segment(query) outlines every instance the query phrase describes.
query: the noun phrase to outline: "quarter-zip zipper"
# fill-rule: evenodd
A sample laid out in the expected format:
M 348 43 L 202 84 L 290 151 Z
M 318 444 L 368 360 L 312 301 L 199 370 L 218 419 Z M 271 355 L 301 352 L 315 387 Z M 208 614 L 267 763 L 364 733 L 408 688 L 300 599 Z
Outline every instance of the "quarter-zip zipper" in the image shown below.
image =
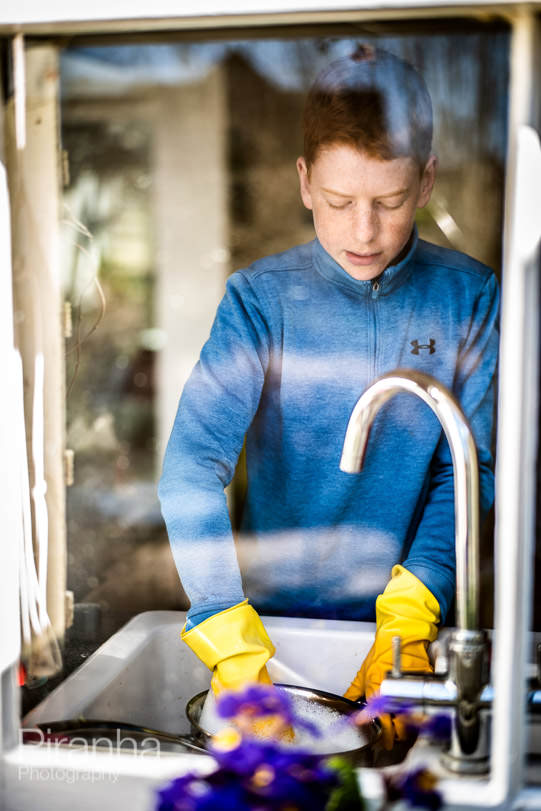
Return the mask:
M 378 302 L 381 285 L 377 278 L 372 281 L 370 298 L 372 321 L 372 337 L 370 351 L 370 374 L 371 378 L 370 383 L 377 377 L 378 371 L 377 357 L 378 345 L 378 312 L 379 304 Z

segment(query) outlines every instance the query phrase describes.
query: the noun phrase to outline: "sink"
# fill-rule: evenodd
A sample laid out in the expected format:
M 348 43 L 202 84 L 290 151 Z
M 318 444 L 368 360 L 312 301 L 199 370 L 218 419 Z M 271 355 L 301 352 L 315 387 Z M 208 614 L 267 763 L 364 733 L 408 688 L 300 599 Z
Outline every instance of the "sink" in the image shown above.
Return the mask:
M 24 717 L 23 728 L 50 722 L 70 720 L 83 716 L 89 719 L 126 722 L 177 735 L 190 733 L 190 725 L 185 712 L 186 703 L 196 694 L 209 688 L 210 672 L 179 638 L 186 616 L 184 612 L 166 611 L 148 611 L 137 615 L 109 639 L 43 701 Z M 276 654 L 267 664 L 273 682 L 293 684 L 343 694 L 373 643 L 375 624 L 366 622 L 263 616 L 263 622 L 276 648 Z M 538 772 L 541 754 L 541 721 L 538 716 L 529 726 L 529 752 L 534 756 L 530 771 Z M 437 672 L 446 669 L 445 645 L 450 629 L 444 628 L 430 650 Z
M 189 699 L 210 686 L 210 672 L 178 638 L 186 616 L 184 612 L 149 611 L 136 615 L 22 720 L 23 727 L 76 718 L 81 715 L 89 719 L 130 723 L 178 735 L 192 731 L 184 710 Z M 109 757 L 45 747 L 22 746 L 13 751 L 5 779 L 14 796 L 26 791 L 28 797 L 16 806 L 17 811 L 36 807 L 37 793 L 32 794 L 32 774 L 68 767 L 78 780 L 96 774 L 98 779 L 77 796 L 77 804 L 85 811 L 100 807 L 113 809 L 125 804 L 135 811 L 147 811 L 155 788 L 184 773 L 212 768 L 210 759 L 197 754 L 164 752 L 160 758 L 134 757 L 116 752 Z M 276 656 L 268 663 L 272 680 L 340 693 L 346 688 L 372 644 L 375 624 L 348 621 L 263 617 L 264 623 L 276 647 Z M 378 753 L 371 768 L 359 768 L 358 777 L 369 808 L 380 808 L 383 789 L 383 773 L 379 767 L 394 769 L 400 762 L 403 768 L 429 767 L 441 779 L 440 786 L 446 801 L 454 808 L 494 808 L 493 792 L 500 790 L 490 775 L 475 776 L 471 779 L 449 774 L 440 764 L 441 748 L 422 740 L 410 748 L 392 752 L 387 761 L 385 753 Z M 538 719 L 530 719 L 525 784 L 537 796 L 541 763 L 541 726 Z M 41 802 L 46 793 L 47 806 L 67 811 L 73 808 L 73 795 L 61 781 L 55 780 L 43 785 L 35 784 Z M 430 651 L 437 672 L 444 672 L 446 667 L 445 641 L 450 629 L 443 629 Z
M 22 724 L 25 728 L 49 722 L 74 719 L 81 716 L 91 719 L 122 721 L 174 734 L 188 733 L 191 728 L 184 712 L 187 702 L 195 694 L 210 687 L 210 672 L 180 640 L 180 632 L 186 617 L 185 612 L 163 611 L 149 611 L 137 615 L 100 647 L 94 654 L 24 718 Z M 272 681 L 314 688 L 340 694 L 344 693 L 374 641 L 375 624 L 351 621 L 263 616 L 263 622 L 276 648 L 276 654 L 267 665 Z

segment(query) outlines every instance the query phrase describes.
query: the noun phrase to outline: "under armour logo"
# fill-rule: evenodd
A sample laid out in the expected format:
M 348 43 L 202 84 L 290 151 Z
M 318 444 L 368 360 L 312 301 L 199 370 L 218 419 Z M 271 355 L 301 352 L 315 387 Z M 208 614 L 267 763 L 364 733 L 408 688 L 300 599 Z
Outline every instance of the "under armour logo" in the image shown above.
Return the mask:
M 430 355 L 436 352 L 435 346 L 436 342 L 435 339 L 429 339 L 429 344 L 420 344 L 418 340 L 413 340 L 410 342 L 413 347 L 411 351 L 412 354 L 418 355 L 421 349 L 428 349 Z

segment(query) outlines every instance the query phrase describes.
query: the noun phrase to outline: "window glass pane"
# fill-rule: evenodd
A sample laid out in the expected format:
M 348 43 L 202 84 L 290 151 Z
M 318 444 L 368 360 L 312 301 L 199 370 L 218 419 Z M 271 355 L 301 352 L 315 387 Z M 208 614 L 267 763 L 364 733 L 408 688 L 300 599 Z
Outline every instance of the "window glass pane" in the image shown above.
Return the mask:
M 75 483 L 68 491 L 68 585 L 75 593 L 75 624 L 68 634 L 63 678 L 131 617 L 148 609 L 187 609 L 188 600 L 180 584 L 155 493 L 164 450 L 182 387 L 206 338 L 228 274 L 262 257 L 314 239 L 312 218 L 300 201 L 295 161 L 302 152 L 302 110 L 307 89 L 319 70 L 332 59 L 352 52 L 360 41 L 382 47 L 414 63 L 424 76 L 433 100 L 438 179 L 430 204 L 418 214 L 420 237 L 469 254 L 500 272 L 506 135 L 509 36 L 500 26 L 440 23 L 403 29 L 378 26 L 368 30 L 289 31 L 281 37 L 250 35 L 244 39 L 70 48 L 62 54 L 62 144 L 68 158 L 71 178 L 64 194 L 63 247 L 64 296 L 72 305 L 74 331 L 66 347 L 68 444 L 75 452 Z M 482 624 L 492 623 L 492 534 L 490 519 L 484 532 Z M 242 469 L 227 492 L 233 523 L 237 527 L 244 486 Z M 54 686 L 54 682 L 27 693 L 28 705 Z

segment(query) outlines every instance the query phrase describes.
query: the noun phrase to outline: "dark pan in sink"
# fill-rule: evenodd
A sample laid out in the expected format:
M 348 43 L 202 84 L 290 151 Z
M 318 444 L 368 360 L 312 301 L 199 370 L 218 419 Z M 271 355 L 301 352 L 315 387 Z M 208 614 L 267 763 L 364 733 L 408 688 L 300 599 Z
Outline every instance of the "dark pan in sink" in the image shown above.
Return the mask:
M 312 750 L 315 754 L 329 756 L 340 755 L 356 765 L 373 765 L 374 748 L 381 737 L 381 727 L 377 719 L 359 728 L 347 722 L 348 716 L 361 710 L 361 705 L 341 696 L 311 688 L 276 683 L 277 688 L 286 692 L 292 701 L 295 713 L 302 718 L 315 722 L 324 732 L 323 739 L 312 738 L 312 746 L 309 737 L 305 733 L 299 746 Z M 200 721 L 207 690 L 192 697 L 186 707 L 186 713 L 190 721 L 194 737 L 205 746 L 209 744 L 212 736 L 209 731 L 201 727 Z

